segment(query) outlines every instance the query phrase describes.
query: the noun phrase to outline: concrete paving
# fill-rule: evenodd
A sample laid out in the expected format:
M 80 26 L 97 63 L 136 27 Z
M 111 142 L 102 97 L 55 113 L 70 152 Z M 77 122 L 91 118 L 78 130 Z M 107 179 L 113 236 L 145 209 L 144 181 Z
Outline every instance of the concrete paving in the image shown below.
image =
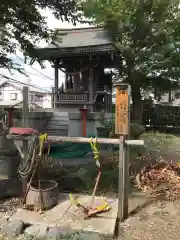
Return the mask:
M 71 203 L 67 194 L 60 194 L 59 202 L 57 206 L 43 213 L 36 212 L 32 212 L 25 209 L 19 209 L 16 214 L 14 214 L 10 219 L 19 219 L 28 224 L 39 224 L 51 226 L 58 226 L 69 227 L 75 230 L 79 231 L 84 230 L 82 231 L 96 232 L 102 234 L 113 235 L 116 221 L 117 213 L 117 199 L 107 199 L 112 208 L 109 212 L 103 213 L 95 217 L 90 219 L 84 220 L 84 214 L 82 214 L 76 206 Z M 91 200 L 91 196 L 80 196 L 79 198 L 80 202 L 84 205 L 89 205 Z M 101 202 L 103 199 L 99 197 L 96 197 L 96 202 Z
M 80 231 L 96 232 L 108 236 L 113 236 L 115 228 L 117 215 L 117 199 L 106 199 L 109 203 L 112 209 L 108 212 L 100 214 L 96 217 L 84 220 L 84 214 L 82 214 L 76 206 L 71 203 L 67 194 L 59 194 L 59 203 L 53 208 L 43 213 L 36 212 L 32 212 L 25 209 L 19 209 L 10 219 L 19 219 L 28 224 L 38 224 L 45 225 L 51 227 L 55 226 L 68 227 L 72 228 L 73 230 Z M 143 197 L 131 196 L 129 202 L 129 210 L 130 212 L 137 208 L 146 203 L 147 199 Z M 85 205 L 89 205 L 92 196 L 82 195 L 79 198 L 80 202 Z M 104 199 L 100 197 L 96 197 L 96 202 L 100 202 Z

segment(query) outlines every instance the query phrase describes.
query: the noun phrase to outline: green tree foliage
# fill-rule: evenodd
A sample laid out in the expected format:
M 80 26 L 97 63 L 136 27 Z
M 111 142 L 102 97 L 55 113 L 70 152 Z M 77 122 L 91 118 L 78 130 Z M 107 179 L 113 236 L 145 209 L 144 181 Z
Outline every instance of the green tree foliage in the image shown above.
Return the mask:
M 140 114 L 141 94 L 140 89 L 147 89 L 156 87 L 163 88 L 166 90 L 172 87 L 178 87 L 180 76 L 180 59 L 179 54 L 180 50 L 180 13 L 179 8 L 180 4 L 180 0 L 87 0 L 84 6 L 84 12 L 86 17 L 93 18 L 96 23 L 104 26 L 108 31 L 114 41 L 122 56 L 122 60 L 119 66 L 121 76 L 131 85 L 132 89 L 133 111 Z
M 48 40 L 50 36 L 50 32 L 47 27 L 46 20 L 41 14 L 39 10 L 51 10 L 56 18 L 67 21 L 71 21 L 75 24 L 78 18 L 78 6 L 77 1 L 73 0 L 10 0 L 1 0 L 0 3 L 0 68 L 17 69 L 15 70 L 21 71 L 20 65 L 19 65 L 8 56 L 14 52 L 15 54 L 18 48 L 27 56 L 31 53 L 32 48 L 37 45 L 38 41 L 44 39 Z

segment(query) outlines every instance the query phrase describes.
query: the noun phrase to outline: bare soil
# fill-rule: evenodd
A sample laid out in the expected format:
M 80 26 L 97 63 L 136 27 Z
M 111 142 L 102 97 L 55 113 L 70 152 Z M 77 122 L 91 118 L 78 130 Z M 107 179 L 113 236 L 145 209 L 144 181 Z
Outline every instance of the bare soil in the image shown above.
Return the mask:
M 121 226 L 120 236 L 119 236 L 118 240 L 176 240 L 180 240 L 180 200 L 173 201 L 167 201 L 163 199 L 148 197 L 146 203 L 138 207 L 137 210 L 131 212 L 129 218 L 122 223 Z M 152 155 L 150 160 L 154 159 L 155 160 L 162 159 L 166 161 L 171 161 L 174 163 L 180 162 L 180 138 L 169 134 L 150 133 L 143 134 L 141 138 L 145 141 L 144 152 Z M 133 200 L 138 204 L 141 200 L 136 198 Z M 140 163 L 143 165 L 148 162 L 145 161 Z

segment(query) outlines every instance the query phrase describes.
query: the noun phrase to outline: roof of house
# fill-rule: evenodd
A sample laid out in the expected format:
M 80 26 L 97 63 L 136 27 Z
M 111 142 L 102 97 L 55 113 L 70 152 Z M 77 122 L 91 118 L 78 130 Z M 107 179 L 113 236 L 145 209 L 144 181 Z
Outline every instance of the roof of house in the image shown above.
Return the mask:
M 18 101 L 9 100 L 5 100 L 7 101 L 0 101 L 0 108 L 12 108 L 20 104 L 22 101 L 16 100 Z
M 16 100 L 18 101 L 10 100 L 6 100 L 4 101 L 0 101 L 0 108 L 22 108 L 23 104 L 23 101 Z M 35 103 L 30 103 L 28 104 L 30 108 L 42 108 L 39 104 Z
M 28 86 L 28 90 L 31 92 L 41 93 L 44 94 L 49 92 L 47 91 L 42 89 L 36 86 L 29 84 L 23 83 L 19 81 L 3 80 L 5 81 L 0 82 L 0 87 L 4 86 L 6 84 L 11 84 L 9 85 L 16 87 L 14 88 L 21 89 L 21 91 L 24 86 Z
M 107 32 L 107 31 L 102 28 L 96 27 L 92 27 L 90 28 L 58 29 L 56 30 L 54 40 L 47 47 L 43 48 L 36 49 L 35 52 L 40 56 L 45 58 L 49 56 L 51 58 L 52 54 L 56 54 L 57 56 L 57 51 L 58 49 L 58 54 L 62 56 L 62 55 L 75 54 L 87 52 L 98 52 L 117 51 L 117 50 L 114 45 Z

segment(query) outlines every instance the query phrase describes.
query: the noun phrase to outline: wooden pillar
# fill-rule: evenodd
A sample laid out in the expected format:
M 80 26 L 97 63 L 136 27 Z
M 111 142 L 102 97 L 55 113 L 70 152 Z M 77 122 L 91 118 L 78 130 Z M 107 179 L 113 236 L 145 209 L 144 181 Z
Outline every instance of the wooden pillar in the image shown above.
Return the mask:
M 59 80 L 58 67 L 58 63 L 57 60 L 54 66 L 55 72 L 54 84 L 55 86 L 55 95 L 54 102 L 55 100 L 54 108 L 57 108 L 58 104 L 57 105 L 58 100 L 58 96 L 59 92 L 58 94 L 59 88 Z
M 51 108 L 54 108 L 54 88 L 52 86 L 52 90 L 51 103 Z
M 171 103 L 172 103 L 172 93 L 170 89 L 169 91 L 168 98 L 168 102 Z
M 67 90 L 68 87 L 68 75 L 66 71 L 66 74 L 65 74 L 65 86 L 64 87 L 65 88 L 65 92 Z M 67 70 L 66 70 L 67 71 Z
M 80 77 L 80 73 L 76 73 L 78 74 L 74 75 L 74 83 L 75 87 L 74 85 L 75 92 L 79 92 L 80 90 L 80 84 L 81 86 Z
M 129 138 L 130 120 L 130 86 L 127 84 L 117 84 L 116 87 L 116 101 L 115 130 L 115 134 L 119 135 L 120 137 L 119 148 L 119 173 L 118 194 L 118 205 L 117 222 L 118 224 L 128 217 L 128 205 L 129 183 L 129 157 L 128 148 L 125 149 L 124 141 Z M 125 160 L 125 152 L 127 153 L 126 158 Z
M 13 108 L 9 108 L 8 111 L 8 120 L 7 118 L 8 122 L 8 128 L 11 128 L 13 125 L 12 117 L 14 116 L 12 116 L 13 112 Z
M 112 113 L 112 95 L 109 95 L 109 112 Z
M 94 93 L 93 80 L 93 67 L 90 67 L 89 70 L 89 79 L 88 83 L 89 97 L 89 101 L 91 110 L 93 110 L 94 97 Z
M 88 91 L 89 89 L 89 70 L 84 70 L 82 74 L 82 82 L 84 91 Z

